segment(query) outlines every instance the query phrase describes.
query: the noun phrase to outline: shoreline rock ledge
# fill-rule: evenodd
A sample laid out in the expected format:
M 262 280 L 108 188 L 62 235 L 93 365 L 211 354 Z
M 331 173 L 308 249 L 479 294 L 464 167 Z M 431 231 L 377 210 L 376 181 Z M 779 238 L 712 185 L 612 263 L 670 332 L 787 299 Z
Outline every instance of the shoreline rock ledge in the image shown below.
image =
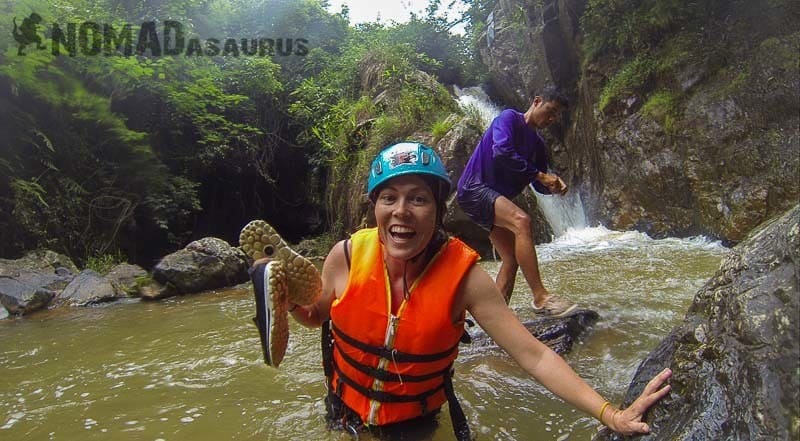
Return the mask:
M 724 258 L 718 271 L 698 292 L 683 322 L 672 331 L 639 367 L 622 403 L 627 407 L 643 389 L 650 378 L 666 366 L 673 370 L 671 393 L 651 409 L 646 419 L 652 432 L 636 439 L 653 440 L 725 440 L 800 439 L 800 288 L 800 206 L 796 206 L 783 215 L 767 222 L 753 232 Z M 594 440 L 622 439 L 604 429 Z

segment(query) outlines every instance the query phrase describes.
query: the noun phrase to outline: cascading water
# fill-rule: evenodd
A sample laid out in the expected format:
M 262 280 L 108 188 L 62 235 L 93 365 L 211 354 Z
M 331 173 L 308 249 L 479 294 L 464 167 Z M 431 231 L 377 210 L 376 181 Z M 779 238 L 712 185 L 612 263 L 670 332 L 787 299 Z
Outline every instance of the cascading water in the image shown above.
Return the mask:
M 458 98 L 459 105 L 466 110 L 473 106 L 480 114 L 484 124 L 484 128 L 488 127 L 492 120 L 500 113 L 502 109 L 492 103 L 485 91 L 479 87 L 469 87 L 461 89 L 457 86 L 454 86 L 455 93 Z
M 580 197 L 576 191 L 571 191 L 564 195 L 543 195 L 534 190 L 531 184 L 531 190 L 535 194 L 537 201 L 537 206 L 544 216 L 553 231 L 555 237 L 559 237 L 572 230 L 582 230 L 587 228 L 587 224 L 583 207 Z

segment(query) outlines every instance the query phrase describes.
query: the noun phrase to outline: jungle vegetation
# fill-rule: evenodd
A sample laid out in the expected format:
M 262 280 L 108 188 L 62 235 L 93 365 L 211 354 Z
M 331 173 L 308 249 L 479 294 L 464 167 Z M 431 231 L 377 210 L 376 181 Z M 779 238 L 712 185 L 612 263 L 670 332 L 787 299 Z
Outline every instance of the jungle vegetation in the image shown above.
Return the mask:
M 183 0 L 175 2 L 115 0 L 28 0 L 5 5 L 0 12 L 0 215 L 0 257 L 14 258 L 31 249 L 50 248 L 84 264 L 113 258 L 151 266 L 158 258 L 196 238 L 213 235 L 235 244 L 240 227 L 253 218 L 266 218 L 293 241 L 331 229 L 324 193 L 336 165 L 346 162 L 354 124 L 369 119 L 377 128 L 373 145 L 407 135 L 411 127 L 432 127 L 453 109 L 443 86 L 434 100 L 422 89 L 409 87 L 389 105 L 375 105 L 359 83 L 366 61 L 376 61 L 382 78 L 400 84 L 422 70 L 443 85 L 469 85 L 481 81 L 482 70 L 470 45 L 470 37 L 449 33 L 451 26 L 470 17 L 446 17 L 438 0 L 431 2 L 427 10 L 404 24 L 376 22 L 354 26 L 348 24 L 348 11 L 328 12 L 326 0 Z M 35 15 L 41 18 L 34 31 L 43 41 L 35 42 L 22 23 Z

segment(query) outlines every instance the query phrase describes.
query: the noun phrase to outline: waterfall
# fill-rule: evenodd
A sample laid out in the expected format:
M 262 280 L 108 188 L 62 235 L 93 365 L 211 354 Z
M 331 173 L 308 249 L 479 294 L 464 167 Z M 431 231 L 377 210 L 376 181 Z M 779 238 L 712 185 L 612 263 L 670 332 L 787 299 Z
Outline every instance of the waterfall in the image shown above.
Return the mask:
M 486 93 L 479 87 L 469 87 L 461 89 L 457 86 L 454 86 L 456 96 L 461 107 L 466 110 L 472 107 L 476 109 L 480 115 L 484 124 L 484 128 L 487 128 L 491 122 L 503 109 L 493 104 Z
M 581 230 L 587 228 L 587 223 L 581 200 L 577 190 L 573 190 L 562 196 L 556 195 L 544 195 L 536 192 L 530 184 L 531 191 L 535 194 L 537 201 L 537 205 L 553 231 L 555 237 L 562 236 L 570 230 Z
M 587 224 L 581 200 L 577 191 L 572 191 L 563 196 L 543 195 L 535 191 L 531 185 L 531 189 L 537 198 L 537 205 L 553 231 L 556 237 L 561 236 L 570 230 L 579 230 L 587 228 Z M 473 108 L 480 114 L 484 124 L 484 128 L 488 128 L 492 120 L 503 110 L 491 102 L 487 94 L 479 87 L 460 88 L 455 85 L 455 91 L 460 106 L 466 110 Z

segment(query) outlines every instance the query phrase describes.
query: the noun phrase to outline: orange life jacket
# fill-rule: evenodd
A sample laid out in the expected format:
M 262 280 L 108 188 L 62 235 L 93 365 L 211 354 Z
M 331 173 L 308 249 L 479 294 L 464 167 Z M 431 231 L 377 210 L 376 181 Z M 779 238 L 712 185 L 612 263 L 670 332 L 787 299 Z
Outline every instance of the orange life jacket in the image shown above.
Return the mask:
M 408 298 L 402 302 L 395 317 L 391 312 L 391 294 L 377 230 L 373 228 L 359 231 L 352 236 L 352 258 L 348 284 L 343 294 L 333 302 L 330 313 L 334 341 L 332 389 L 350 409 L 357 413 L 366 425 L 381 425 L 408 420 L 438 409 L 447 400 L 444 389 L 445 375 L 449 377 L 452 364 L 458 353 L 458 342 L 464 331 L 463 323 L 453 324 L 450 315 L 458 287 L 463 277 L 477 260 L 478 254 L 458 239 L 450 238 L 428 264 L 419 279 L 412 284 Z

